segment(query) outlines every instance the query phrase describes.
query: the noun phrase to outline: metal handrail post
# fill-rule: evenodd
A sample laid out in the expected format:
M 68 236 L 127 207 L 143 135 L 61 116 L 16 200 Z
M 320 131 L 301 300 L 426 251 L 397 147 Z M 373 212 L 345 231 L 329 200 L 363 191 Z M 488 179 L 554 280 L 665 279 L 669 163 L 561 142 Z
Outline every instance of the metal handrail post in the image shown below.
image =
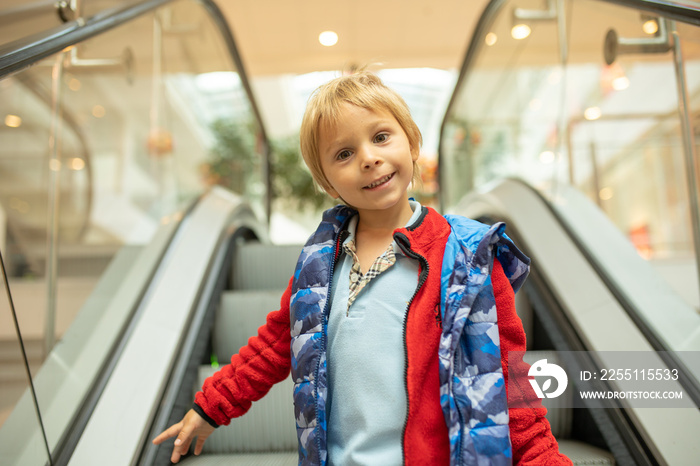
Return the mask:
M 685 167 L 689 200 L 692 232 L 695 255 L 695 262 L 698 274 L 698 293 L 700 293 L 700 209 L 698 183 L 699 176 L 696 151 L 688 99 L 687 84 L 680 40 L 675 21 L 668 21 L 667 27 L 671 32 L 673 39 L 673 54 L 678 96 L 678 109 L 683 143 Z
M 48 206 L 47 243 L 45 273 L 47 295 L 46 300 L 45 318 L 44 353 L 48 356 L 55 343 L 55 338 L 57 298 L 58 247 L 60 195 L 61 160 L 61 140 L 62 80 L 65 55 L 65 51 L 57 55 L 52 71 L 52 113 L 49 142 L 48 177 Z

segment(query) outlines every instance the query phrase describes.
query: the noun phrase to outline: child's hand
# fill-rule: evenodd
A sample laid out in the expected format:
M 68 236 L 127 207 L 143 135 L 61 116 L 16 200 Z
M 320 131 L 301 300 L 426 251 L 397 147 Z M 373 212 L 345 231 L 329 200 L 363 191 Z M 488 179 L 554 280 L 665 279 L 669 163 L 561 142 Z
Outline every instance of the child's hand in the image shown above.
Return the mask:
M 197 437 L 194 454 L 199 455 L 202 450 L 204 442 L 215 429 L 191 408 L 179 423 L 175 424 L 163 432 L 154 439 L 153 443 L 157 445 L 172 437 L 177 436 L 174 445 L 173 452 L 171 458 L 172 463 L 177 463 L 181 457 L 187 453 L 194 437 Z

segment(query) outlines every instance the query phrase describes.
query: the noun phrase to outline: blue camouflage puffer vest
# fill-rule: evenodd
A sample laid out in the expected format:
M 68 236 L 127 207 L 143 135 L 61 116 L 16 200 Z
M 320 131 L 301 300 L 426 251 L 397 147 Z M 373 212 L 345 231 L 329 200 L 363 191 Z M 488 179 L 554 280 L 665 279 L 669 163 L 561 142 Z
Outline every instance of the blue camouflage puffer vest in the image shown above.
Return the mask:
M 498 257 L 516 292 L 527 276 L 529 261 L 504 234 L 505 225 L 501 223 L 491 227 L 459 216 L 445 216 L 452 230 L 445 249 L 441 274 L 441 313 L 443 329 L 439 348 L 441 405 L 448 426 L 452 465 L 510 464 L 512 460 L 508 423 L 507 401 L 502 368 L 494 297 L 490 284 L 490 272 L 494 257 Z M 327 398 L 326 341 L 327 309 L 338 235 L 355 212 L 344 206 L 337 206 L 324 213 L 322 222 L 303 248 L 296 267 L 290 304 L 291 346 L 291 362 L 300 465 L 325 465 L 327 459 L 326 436 L 326 402 Z
M 505 234 L 505 223 L 497 223 L 491 227 L 463 217 L 447 215 L 446 218 L 452 230 L 444 251 L 441 281 L 441 310 L 443 326 L 439 349 L 439 367 L 441 404 L 448 428 L 451 452 L 451 464 L 477 465 L 486 464 L 491 465 L 512 464 L 506 392 L 503 374 L 495 299 L 491 285 L 491 268 L 495 257 L 501 262 L 505 273 L 515 291 L 521 287 L 529 271 L 529 258 L 519 251 Z

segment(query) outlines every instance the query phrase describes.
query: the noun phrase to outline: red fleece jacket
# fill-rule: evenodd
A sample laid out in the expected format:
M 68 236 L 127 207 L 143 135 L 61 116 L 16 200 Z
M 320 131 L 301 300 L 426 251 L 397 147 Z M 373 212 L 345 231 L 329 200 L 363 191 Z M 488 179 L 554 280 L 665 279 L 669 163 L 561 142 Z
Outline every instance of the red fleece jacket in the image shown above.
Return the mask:
M 442 217 L 436 214 L 427 216 L 420 226 L 411 230 L 403 229 L 397 230 L 411 239 L 411 249 L 425 257 L 429 265 L 428 278 L 415 297 L 408 314 L 406 323 L 407 367 L 408 416 L 404 437 L 404 457 L 406 465 L 449 465 L 449 445 L 447 428 L 440 404 L 438 350 L 441 331 L 440 322 L 435 318 L 439 315 L 440 266 L 447 236 Z M 281 299 L 281 309 L 268 314 L 267 322 L 239 353 L 231 358 L 231 362 L 205 381 L 202 391 L 196 394 L 195 401 L 199 412 L 218 425 L 229 425 L 230 419 L 246 413 L 252 402 L 263 397 L 273 384 L 286 378 L 290 370 L 290 317 L 289 306 L 292 280 Z M 514 463 L 526 465 L 571 465 L 571 461 L 559 452 L 548 422 L 545 418 L 546 410 L 528 386 L 522 388 L 521 393 L 508 393 L 508 399 L 527 400 L 530 408 L 511 409 L 509 422 Z M 510 351 L 525 351 L 525 335 L 521 321 L 515 312 L 514 293 L 500 263 L 496 259 L 492 273 L 492 284 L 496 303 L 502 363 L 506 387 L 509 391 L 508 356 Z M 520 360 L 514 368 L 526 378 L 529 366 Z

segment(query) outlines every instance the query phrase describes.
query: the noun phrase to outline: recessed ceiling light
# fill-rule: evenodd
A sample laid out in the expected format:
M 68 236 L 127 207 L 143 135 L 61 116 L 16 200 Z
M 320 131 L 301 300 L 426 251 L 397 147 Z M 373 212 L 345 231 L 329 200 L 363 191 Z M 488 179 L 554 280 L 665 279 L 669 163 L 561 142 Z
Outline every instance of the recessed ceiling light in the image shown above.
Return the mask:
M 627 89 L 630 85 L 630 79 L 625 76 L 621 76 L 614 79 L 613 78 L 612 85 L 613 89 L 618 90 L 623 90 Z
M 556 158 L 556 155 L 551 151 L 545 151 L 540 154 L 539 158 L 541 163 L 546 164 L 550 164 L 554 162 Z
M 492 32 L 489 32 L 485 37 L 485 42 L 487 46 L 492 46 L 496 43 L 498 38 L 496 34 Z
M 335 45 L 338 41 L 338 36 L 336 32 L 330 31 L 325 31 L 319 34 L 319 42 L 323 45 L 329 47 Z
M 659 29 L 658 23 L 655 19 L 651 19 L 644 22 L 642 28 L 644 32 L 650 35 L 656 34 L 657 33 Z
M 584 116 L 587 120 L 591 121 L 599 119 L 602 115 L 602 110 L 598 107 L 588 107 L 584 112 Z
M 85 167 L 85 163 L 83 159 L 79 158 L 75 157 L 77 158 L 72 158 L 70 161 L 70 168 L 73 170 L 77 171 L 81 170 Z
M 81 86 L 81 82 L 77 79 L 75 78 L 71 78 L 68 85 L 69 87 L 72 91 L 76 91 L 80 90 Z
M 599 196 L 601 200 L 609 200 L 613 197 L 614 193 L 613 189 L 609 187 L 603 187 L 599 192 Z
M 16 128 L 22 125 L 22 121 L 21 117 L 13 114 L 7 114 L 4 121 L 6 126 L 13 128 Z
M 97 118 L 101 118 L 104 117 L 106 112 L 104 107 L 100 105 L 95 105 L 92 109 L 92 115 Z
M 514 39 L 519 40 L 524 39 L 530 35 L 532 29 L 528 25 L 524 24 L 519 24 L 514 26 L 511 30 L 511 34 Z

